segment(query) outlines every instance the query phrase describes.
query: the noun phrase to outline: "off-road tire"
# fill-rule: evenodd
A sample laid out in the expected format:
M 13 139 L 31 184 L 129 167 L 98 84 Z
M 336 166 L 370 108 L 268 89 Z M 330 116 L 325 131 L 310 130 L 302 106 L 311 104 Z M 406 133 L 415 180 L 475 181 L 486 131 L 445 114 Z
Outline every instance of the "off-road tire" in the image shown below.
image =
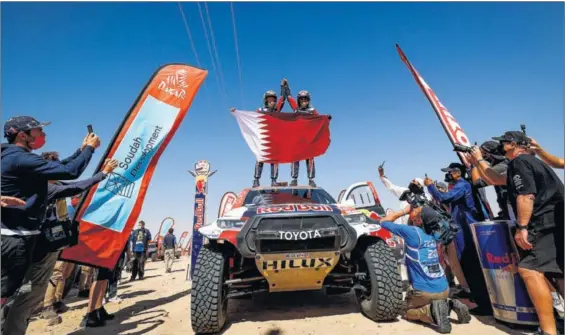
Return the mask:
M 220 332 L 226 322 L 227 310 L 227 300 L 225 296 L 224 285 L 224 277 L 226 261 L 224 256 L 221 251 L 216 250 L 209 246 L 203 246 L 198 255 L 196 262 L 192 280 L 191 303 L 191 321 L 193 331 L 198 334 L 207 334 Z
M 398 268 L 396 260 L 390 247 L 383 240 L 378 240 L 368 246 L 363 255 L 371 285 L 370 294 L 364 294 L 358 291 L 356 293 L 362 314 L 375 321 L 389 321 L 394 320 L 401 314 L 403 306 L 402 281 L 401 275 Z

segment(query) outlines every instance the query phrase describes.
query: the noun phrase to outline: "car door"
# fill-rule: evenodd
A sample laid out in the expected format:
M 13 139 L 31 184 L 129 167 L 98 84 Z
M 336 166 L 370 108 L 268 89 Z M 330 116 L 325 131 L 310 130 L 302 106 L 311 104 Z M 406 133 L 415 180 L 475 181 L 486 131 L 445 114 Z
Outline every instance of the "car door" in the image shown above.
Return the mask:
M 340 199 L 338 202 L 345 205 L 349 204 L 353 204 L 356 209 L 361 210 L 366 210 L 370 212 L 370 218 L 378 220 L 393 210 L 390 209 L 384 210 L 377 192 L 372 182 L 368 181 L 353 184 L 346 189 L 345 192 L 340 193 Z M 378 236 L 384 239 L 387 244 L 395 250 L 395 255 L 399 258 L 403 258 L 403 245 L 402 241 L 387 230 L 382 229 L 377 232 Z
M 363 209 L 373 213 L 380 217 L 385 216 L 385 211 L 381 203 L 377 192 L 372 182 L 368 181 L 366 182 L 361 182 L 350 185 L 346 190 L 341 192 L 338 198 L 338 203 L 343 204 L 352 204 L 355 208 L 360 210 Z

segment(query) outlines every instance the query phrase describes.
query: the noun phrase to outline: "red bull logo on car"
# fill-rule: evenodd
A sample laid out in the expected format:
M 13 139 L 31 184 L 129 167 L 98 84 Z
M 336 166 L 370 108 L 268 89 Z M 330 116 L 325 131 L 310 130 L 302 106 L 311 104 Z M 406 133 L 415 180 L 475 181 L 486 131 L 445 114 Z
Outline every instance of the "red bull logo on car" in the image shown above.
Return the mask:
M 257 210 L 257 214 L 270 214 L 284 212 L 307 212 L 311 211 L 316 212 L 332 212 L 335 210 L 331 206 L 323 205 L 298 204 L 297 204 L 295 205 L 269 206 L 270 207 L 259 207 Z

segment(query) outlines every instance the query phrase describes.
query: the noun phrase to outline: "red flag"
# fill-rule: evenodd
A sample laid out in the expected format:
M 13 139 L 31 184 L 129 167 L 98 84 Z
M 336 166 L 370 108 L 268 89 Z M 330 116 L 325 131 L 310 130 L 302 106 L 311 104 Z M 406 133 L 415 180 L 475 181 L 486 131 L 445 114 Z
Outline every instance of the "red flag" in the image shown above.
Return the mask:
M 317 157 L 323 155 L 328 149 L 330 142 L 329 117 L 325 115 L 317 115 L 290 113 L 266 113 L 248 112 L 236 110 L 232 113 L 236 118 L 243 136 L 258 161 L 270 163 L 289 163 Z

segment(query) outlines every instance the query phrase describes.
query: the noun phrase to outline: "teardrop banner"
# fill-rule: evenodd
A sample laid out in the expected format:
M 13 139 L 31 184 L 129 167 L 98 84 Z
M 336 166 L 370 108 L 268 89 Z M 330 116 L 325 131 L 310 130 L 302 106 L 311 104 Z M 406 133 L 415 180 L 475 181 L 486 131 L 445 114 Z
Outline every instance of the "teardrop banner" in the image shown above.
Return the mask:
M 159 159 L 180 125 L 207 75 L 208 71 L 182 64 L 168 64 L 158 69 L 152 76 L 125 117 L 112 139 L 95 172 L 100 171 L 106 159 L 118 159 L 119 165 L 104 181 L 93 187 L 84 195 L 72 220 L 80 224 L 79 229 L 78 244 L 65 250 L 61 254 L 60 259 L 99 268 L 113 269 L 115 266 L 135 224 L 139 217 L 148 187 Z
M 222 217 L 223 216 L 231 210 L 237 199 L 237 195 L 233 192 L 226 192 L 222 197 L 220 203 L 218 214 L 218 218 Z

